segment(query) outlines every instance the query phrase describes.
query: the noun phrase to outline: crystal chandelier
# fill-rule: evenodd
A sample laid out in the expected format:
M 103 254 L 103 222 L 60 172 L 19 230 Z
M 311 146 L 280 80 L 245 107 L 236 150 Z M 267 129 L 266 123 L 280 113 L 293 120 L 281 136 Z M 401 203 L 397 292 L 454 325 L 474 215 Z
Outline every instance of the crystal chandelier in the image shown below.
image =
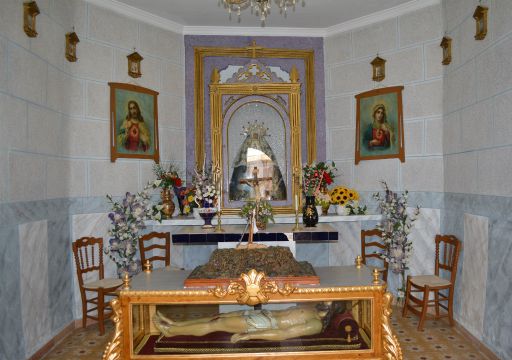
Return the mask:
M 231 15 L 232 12 L 236 12 L 240 20 L 241 11 L 250 7 L 251 8 L 251 12 L 260 17 L 261 22 L 264 22 L 270 11 L 271 7 L 271 0 L 222 0 L 224 7 L 229 11 L 227 12 Z M 286 16 L 288 8 L 292 7 L 294 11 L 297 0 L 275 0 L 275 2 L 278 6 L 280 10 L 280 13 Z

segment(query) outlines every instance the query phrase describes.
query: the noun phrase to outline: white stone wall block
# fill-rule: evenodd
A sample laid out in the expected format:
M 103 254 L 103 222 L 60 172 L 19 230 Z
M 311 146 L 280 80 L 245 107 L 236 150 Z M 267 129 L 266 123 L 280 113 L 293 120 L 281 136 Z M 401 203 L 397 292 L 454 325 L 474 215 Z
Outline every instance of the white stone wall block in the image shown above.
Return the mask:
M 178 63 L 182 62 L 181 50 L 183 42 L 183 35 L 161 29 L 145 23 L 140 23 L 140 47 L 141 51 L 160 57 L 165 58 L 173 62 Z
M 488 31 L 485 39 L 476 41 L 474 38 L 475 30 L 475 21 L 472 16 L 468 18 L 457 28 L 456 39 L 458 46 L 458 50 L 457 55 L 459 58 L 460 63 L 464 63 L 470 59 L 474 58 L 478 54 L 482 52 L 485 48 L 489 46 L 492 41 L 493 36 L 492 31 L 493 18 L 491 16 L 493 12 L 488 12 Z
M 86 34 L 86 25 L 87 13 L 86 2 L 82 0 L 51 0 L 50 14 L 65 30 L 65 32 L 70 32 L 73 28 L 80 38 L 85 38 Z M 78 48 L 78 52 L 80 52 L 80 45 Z
M 328 37 L 324 39 L 324 46 L 325 52 L 326 64 L 332 64 L 341 62 L 349 60 L 353 57 L 352 40 L 351 33 L 346 31 L 345 33 L 337 34 L 333 36 Z
M 355 134 L 355 129 L 352 128 L 348 129 L 332 129 L 329 131 L 330 143 L 330 157 L 334 159 L 345 159 L 354 157 L 355 141 L 354 132 Z
M 425 150 L 426 154 L 431 155 L 443 155 L 443 123 L 441 117 L 436 119 L 429 119 L 425 120 L 425 135 L 426 143 Z
M 444 6 L 445 27 L 449 32 L 455 27 L 461 23 L 466 17 L 471 17 L 476 7 L 476 2 L 473 0 L 449 0 L 442 2 Z
M 494 30 L 495 38 L 499 38 L 512 32 L 512 23 L 510 20 L 510 14 L 512 14 L 512 2 L 508 0 L 494 0 L 494 7 L 488 11 L 492 13 L 493 21 L 489 23 L 492 27 L 494 24 Z
M 110 142 L 109 138 L 110 134 L 109 124 L 107 121 L 91 120 L 81 120 L 68 119 L 63 123 L 66 128 L 65 132 L 67 135 L 63 142 L 63 154 L 70 156 L 91 157 L 110 158 Z
M 47 104 L 50 108 L 68 115 L 79 116 L 83 115 L 83 107 L 84 87 L 83 82 L 51 67 L 48 70 L 47 93 Z
M 411 44 L 419 43 L 434 39 L 441 38 L 443 26 L 442 21 L 442 8 L 440 4 L 415 11 L 401 16 L 398 20 L 400 36 L 400 47 L 407 46 Z
M 87 195 L 86 182 L 86 160 L 48 159 L 46 172 L 47 176 L 46 182 L 48 199 L 57 198 L 79 197 L 83 197 Z
M 128 18 L 101 7 L 97 7 L 89 4 L 89 27 L 89 32 L 88 36 L 93 39 L 109 43 L 113 45 L 127 49 L 132 49 L 138 46 L 137 37 L 138 39 L 138 30 L 139 22 L 133 19 Z
M 512 166 L 510 166 L 510 159 L 512 159 L 512 147 L 507 147 L 503 148 L 499 148 L 478 152 L 478 193 L 486 195 L 507 196 L 512 196 L 512 182 L 508 180 L 512 178 Z
M 0 11 L 0 34 L 23 47 L 28 48 L 29 46 L 29 39 L 23 30 L 22 22 L 23 16 L 23 8 L 22 3 L 18 0 L 2 0 L 2 11 Z
M 326 122 L 328 129 L 329 127 L 344 126 L 355 127 L 355 119 L 354 112 L 355 102 L 354 97 L 350 95 L 351 96 L 343 96 L 328 98 L 327 97 L 325 102 L 326 106 Z
M 477 154 L 470 152 L 472 153 L 464 153 L 445 156 L 444 171 L 445 185 L 445 192 L 472 194 L 477 194 L 478 182 L 478 178 L 479 170 L 477 166 Z
M 124 161 L 118 159 L 115 163 L 111 163 L 110 160 L 89 161 L 89 181 L 90 191 L 89 196 L 105 196 L 106 194 L 110 194 L 114 196 L 119 196 L 123 195 L 127 192 L 136 192 L 139 188 L 138 179 L 139 175 L 138 162 L 134 161 Z
M 360 162 L 359 164 L 355 166 L 354 173 L 354 183 L 359 191 L 373 191 L 382 190 L 381 181 L 386 181 L 390 189 L 397 189 L 399 184 L 398 171 L 400 160 L 396 159 L 382 159 L 384 160 L 373 161 L 369 160 Z
M 27 106 L 26 102 L 4 94 L 0 94 L 0 149 L 25 149 L 27 145 Z
M 159 129 L 160 152 L 160 156 L 161 160 L 166 161 L 183 161 L 185 158 L 185 131 L 181 130 L 169 129 Z
M 37 25 L 38 37 L 30 39 L 30 50 L 51 64 L 61 69 L 63 69 L 67 61 L 64 56 L 65 52 L 65 30 L 53 20 L 45 14 L 41 14 L 37 16 Z
M 162 62 L 162 82 L 161 86 L 162 92 L 166 92 L 176 96 L 184 96 L 185 89 L 184 80 L 184 67 L 179 65 L 174 64 L 169 62 Z
M 464 255 L 462 261 L 462 272 L 459 286 L 461 303 L 459 314 L 462 325 L 474 336 L 481 341 L 484 333 L 484 312 L 486 301 L 486 291 L 488 260 L 489 220 L 487 217 L 478 216 L 464 213 Z
M 45 171 L 46 163 L 43 157 L 36 155 L 26 154 L 11 152 L 9 155 L 9 174 L 10 178 L 9 183 L 9 199 L 11 202 L 20 201 L 32 201 L 45 199 L 45 194 L 46 186 L 44 180 L 46 177 Z
M 407 119 L 418 117 L 431 116 L 440 116 L 443 112 L 443 84 L 441 80 L 438 80 L 430 82 L 422 83 L 414 85 L 406 86 L 403 91 L 403 110 L 404 118 Z
M 20 269 L 20 287 L 21 309 L 21 319 L 25 345 L 27 355 L 33 354 L 51 338 L 51 321 L 49 313 L 50 305 L 49 301 L 48 266 L 48 242 L 47 221 L 43 220 L 19 225 Z
M 493 124 L 492 113 L 492 101 L 488 100 L 489 101 L 480 102 L 461 110 L 461 123 L 463 126 L 461 127 L 462 145 L 462 150 L 476 150 L 487 147 L 492 143 Z
M 405 122 L 404 125 L 404 145 L 406 152 L 406 156 L 417 155 L 422 155 L 424 147 L 424 126 L 423 119 L 419 121 Z
M 86 103 L 86 115 L 87 117 L 103 119 L 109 119 L 110 107 L 110 89 L 108 85 L 102 83 L 90 82 L 86 82 Z
M 432 44 L 425 45 L 425 57 L 426 79 L 428 79 L 443 76 L 442 53 L 442 49 L 440 45 L 440 41 Z
M 343 93 L 350 93 L 366 91 L 372 88 L 372 68 L 370 64 L 370 60 L 333 67 L 331 71 L 331 77 L 332 93 L 336 94 Z
M 334 159 L 336 166 L 338 170 L 337 175 L 334 179 L 334 184 L 339 185 L 350 187 L 354 187 L 358 190 L 360 190 L 357 184 L 354 184 L 353 178 L 354 178 L 354 159 L 348 160 L 340 160 Z
M 486 51 L 486 52 L 476 58 L 476 81 L 479 86 L 476 87 L 478 99 L 484 99 L 509 89 L 512 88 L 512 71 L 510 71 L 512 64 L 512 38 L 508 38 L 504 41 L 500 42 Z
M 8 79 L 8 64 L 7 47 L 7 43 L 4 39 L 0 38 L 0 89 L 2 90 L 6 90 L 8 85 L 7 81 Z
M 361 29 L 354 30 L 352 34 L 354 50 L 354 57 L 356 58 L 366 56 L 373 56 L 380 52 L 381 53 L 390 50 L 395 49 L 397 45 L 397 19 L 391 19 L 375 24 L 370 25 Z
M 402 175 L 403 187 L 411 191 L 443 192 L 444 188 L 444 182 L 443 159 L 442 157 L 431 157 L 427 158 L 407 158 L 406 162 L 402 164 Z
M 14 95 L 39 104 L 44 104 L 46 100 L 47 63 L 25 50 L 11 43 L 10 42 L 8 50 L 9 54 L 8 65 L 9 70 L 8 89 Z
M 409 49 L 391 54 L 386 56 L 382 55 L 382 57 L 386 59 L 386 77 L 384 81 L 387 84 L 394 85 L 408 83 L 421 80 L 423 79 L 423 52 L 422 47 L 414 47 L 416 48 Z
M 512 145 L 512 91 L 507 92 L 494 98 L 494 139 L 493 143 L 496 145 Z
M 455 71 L 448 74 L 444 80 L 445 84 L 444 91 L 445 97 L 446 112 L 451 112 L 470 105 L 476 102 L 477 89 L 482 86 L 481 82 L 476 78 L 478 75 L 475 76 L 475 61 L 470 61 Z
M 65 129 L 63 126 L 62 115 L 54 111 L 34 105 L 28 105 L 28 150 L 41 154 L 56 155 L 61 154 L 63 141 L 66 136 Z
M 70 66 L 72 70 L 72 74 L 83 78 L 104 81 L 112 78 L 113 49 L 111 47 L 91 42 L 86 39 L 81 39 L 78 52 L 78 60 Z
M 443 150 L 445 154 L 449 154 L 453 153 L 460 152 L 462 148 L 462 128 L 460 116 L 460 112 L 454 112 L 449 115 L 445 116 L 443 123 Z
M 161 93 L 158 97 L 158 106 L 159 110 L 158 114 L 159 128 L 170 127 L 180 129 L 184 129 L 183 112 L 183 98 L 171 95 L 165 93 Z

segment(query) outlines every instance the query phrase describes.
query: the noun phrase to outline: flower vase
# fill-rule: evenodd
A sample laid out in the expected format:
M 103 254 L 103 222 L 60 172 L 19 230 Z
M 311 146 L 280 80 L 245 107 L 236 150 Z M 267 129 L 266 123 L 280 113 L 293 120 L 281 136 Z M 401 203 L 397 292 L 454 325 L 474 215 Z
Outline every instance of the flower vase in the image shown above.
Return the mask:
M 323 216 L 327 216 L 328 215 L 328 211 L 330 206 L 330 204 L 326 204 L 328 205 L 322 205 L 321 208 L 322 214 Z
M 211 222 L 214 217 L 216 214 L 217 210 L 213 205 L 213 204 L 205 200 L 204 202 L 203 200 L 203 207 L 198 210 L 200 216 L 204 221 L 204 225 L 201 227 L 204 229 L 209 229 L 213 228 L 213 226 Z
M 257 218 L 256 221 L 256 225 L 258 229 L 258 230 L 263 231 L 261 230 L 266 230 L 266 228 L 267 224 L 264 221 L 260 220 Z
M 318 213 L 315 206 L 315 197 L 313 196 L 306 196 L 306 200 L 305 204 L 303 208 L 303 222 L 306 228 L 307 227 L 315 227 L 318 222 Z
M 171 219 L 175 209 L 175 205 L 173 201 L 173 196 L 171 190 L 167 188 L 163 188 L 161 192 L 162 206 L 162 218 L 165 219 Z

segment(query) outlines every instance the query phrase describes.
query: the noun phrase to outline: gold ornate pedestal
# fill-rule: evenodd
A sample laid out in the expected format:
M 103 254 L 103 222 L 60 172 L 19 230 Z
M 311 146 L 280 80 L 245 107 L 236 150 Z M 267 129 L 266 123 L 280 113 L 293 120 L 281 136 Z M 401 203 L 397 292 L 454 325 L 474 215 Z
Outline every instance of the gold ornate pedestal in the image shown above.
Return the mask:
M 265 274 L 252 270 L 227 286 L 218 286 L 214 288 L 203 288 L 195 290 L 185 290 L 181 285 L 190 272 L 184 271 L 174 271 L 168 268 L 140 274 L 131 281 L 129 289 L 122 290 L 119 299 L 112 302 L 114 313 L 115 332 L 113 340 L 108 344 L 103 356 L 103 360 L 132 359 L 148 360 L 179 359 L 237 359 L 241 357 L 248 359 L 274 358 L 285 359 L 376 359 L 397 360 L 402 359 L 402 353 L 397 338 L 393 333 L 390 322 L 392 295 L 386 291 L 386 284 L 376 283 L 368 267 L 345 266 L 347 267 L 321 267 L 315 269 L 321 280 L 319 286 L 292 286 L 268 280 Z M 161 305 L 200 304 L 243 304 L 247 305 L 295 303 L 322 302 L 327 301 L 346 301 L 352 305 L 352 313 L 362 329 L 366 331 L 369 338 L 368 349 L 352 350 L 292 351 L 267 353 L 191 354 L 167 355 L 143 355 L 137 353 L 140 342 L 149 335 L 158 333 L 151 323 L 151 317 L 156 307 Z

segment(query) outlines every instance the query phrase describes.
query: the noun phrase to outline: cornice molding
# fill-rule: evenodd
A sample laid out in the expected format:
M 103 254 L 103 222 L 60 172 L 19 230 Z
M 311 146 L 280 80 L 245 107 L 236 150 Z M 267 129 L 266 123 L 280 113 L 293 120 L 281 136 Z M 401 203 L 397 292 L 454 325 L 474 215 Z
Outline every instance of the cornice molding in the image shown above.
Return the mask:
M 277 36 L 302 37 L 306 36 L 313 37 L 324 37 L 326 33 L 324 28 L 301 28 L 279 27 L 222 27 L 214 26 L 216 27 L 206 26 L 184 26 L 183 31 L 183 35 L 204 35 L 243 36 Z
M 184 26 L 178 23 L 162 17 L 121 2 L 117 0 L 84 0 L 90 4 L 107 9 L 130 18 L 135 19 L 160 28 L 182 34 Z
M 341 23 L 324 29 L 325 33 L 324 36 L 330 36 L 374 24 L 397 17 L 401 16 L 408 13 L 441 3 L 441 0 L 410 0 L 412 1 L 384 10 Z
M 351 20 L 326 28 L 299 28 L 277 27 L 249 27 L 195 26 L 185 26 L 170 20 L 126 4 L 116 0 L 85 0 L 90 4 L 104 8 L 125 16 L 150 24 L 163 29 L 186 35 L 220 35 L 224 36 L 237 35 L 278 36 L 293 36 L 326 37 L 352 30 L 384 21 L 427 7 L 440 4 L 442 0 L 412 0 L 406 3 L 384 10 Z

